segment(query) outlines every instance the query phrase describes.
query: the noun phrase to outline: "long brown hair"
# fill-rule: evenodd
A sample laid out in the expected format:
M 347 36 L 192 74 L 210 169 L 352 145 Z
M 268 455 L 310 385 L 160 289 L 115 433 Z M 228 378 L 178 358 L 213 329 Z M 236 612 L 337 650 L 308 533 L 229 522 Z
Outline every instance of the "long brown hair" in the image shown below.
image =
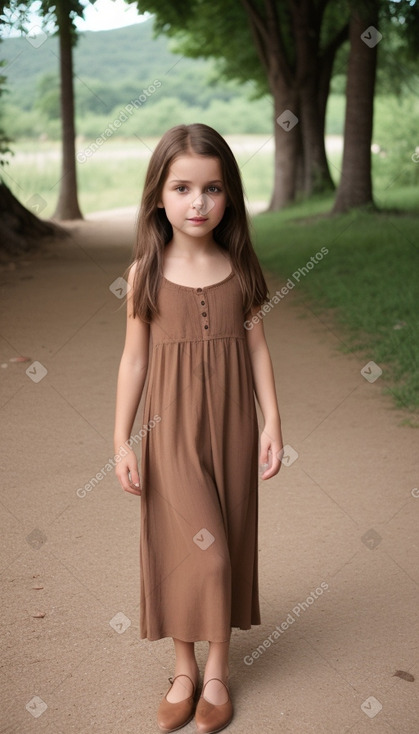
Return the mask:
M 134 259 L 140 266 L 136 267 L 133 284 L 133 313 L 149 323 L 157 312 L 157 295 L 163 268 L 163 252 L 166 245 L 172 239 L 173 231 L 164 209 L 158 207 L 163 187 L 174 159 L 192 151 L 196 154 L 219 159 L 227 198 L 227 206 L 222 219 L 213 232 L 214 240 L 229 253 L 232 268 L 239 280 L 243 295 L 243 308 L 245 313 L 254 306 L 259 306 L 267 300 L 268 289 L 251 241 L 240 173 L 232 151 L 222 136 L 212 128 L 203 124 L 192 124 L 173 127 L 164 134 L 152 154 L 147 171 L 138 220 L 136 245 L 134 251 Z

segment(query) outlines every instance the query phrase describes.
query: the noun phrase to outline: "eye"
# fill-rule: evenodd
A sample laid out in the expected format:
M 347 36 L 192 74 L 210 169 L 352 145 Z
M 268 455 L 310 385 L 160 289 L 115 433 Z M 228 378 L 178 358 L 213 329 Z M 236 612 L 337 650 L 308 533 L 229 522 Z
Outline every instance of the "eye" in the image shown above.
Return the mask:
M 217 186 L 213 185 L 215 186 L 209 186 L 208 189 L 209 193 L 215 194 L 217 193 L 221 193 L 221 189 Z
M 183 185 L 178 185 L 175 190 L 182 194 L 183 192 L 184 194 L 187 190 L 187 187 Z

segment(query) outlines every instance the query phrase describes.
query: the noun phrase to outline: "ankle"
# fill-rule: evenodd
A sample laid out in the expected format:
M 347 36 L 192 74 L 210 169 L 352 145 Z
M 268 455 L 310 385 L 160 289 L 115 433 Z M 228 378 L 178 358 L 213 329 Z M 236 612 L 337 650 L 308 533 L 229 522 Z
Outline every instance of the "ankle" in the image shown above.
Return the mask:
M 212 678 L 216 678 L 226 683 L 228 682 L 230 670 L 228 665 L 211 664 L 207 664 L 205 668 L 204 679 L 204 684 Z
M 196 660 L 194 661 L 177 660 L 175 666 L 174 677 L 181 675 L 187 675 L 196 683 L 199 676 L 199 669 Z

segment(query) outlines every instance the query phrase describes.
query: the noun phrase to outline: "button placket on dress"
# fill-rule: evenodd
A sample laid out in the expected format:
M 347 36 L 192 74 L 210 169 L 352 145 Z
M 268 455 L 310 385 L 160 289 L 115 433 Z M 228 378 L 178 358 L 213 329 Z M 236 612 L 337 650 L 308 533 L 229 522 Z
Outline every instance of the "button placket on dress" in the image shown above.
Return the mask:
M 204 336 L 208 335 L 209 326 L 207 297 L 203 288 L 200 287 L 196 289 L 195 293 L 197 297 L 198 305 L 200 313 L 202 330 Z

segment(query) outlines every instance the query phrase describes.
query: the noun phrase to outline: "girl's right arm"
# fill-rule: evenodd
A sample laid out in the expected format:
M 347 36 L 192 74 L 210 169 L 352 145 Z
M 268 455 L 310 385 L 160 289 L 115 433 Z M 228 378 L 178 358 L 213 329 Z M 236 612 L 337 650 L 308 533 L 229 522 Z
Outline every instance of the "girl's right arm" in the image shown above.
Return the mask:
M 141 496 L 140 483 L 136 453 L 126 443 L 130 437 L 132 428 L 140 401 L 147 374 L 149 346 L 149 324 L 144 322 L 137 316 L 133 317 L 133 283 L 135 266 L 132 266 L 128 277 L 129 289 L 127 296 L 127 315 L 125 343 L 118 374 L 116 404 L 114 438 L 115 454 L 119 454 L 121 458 L 116 467 L 116 475 L 122 487 L 125 491 Z M 121 446 L 125 451 L 120 453 Z M 122 456 L 126 451 L 126 455 Z

